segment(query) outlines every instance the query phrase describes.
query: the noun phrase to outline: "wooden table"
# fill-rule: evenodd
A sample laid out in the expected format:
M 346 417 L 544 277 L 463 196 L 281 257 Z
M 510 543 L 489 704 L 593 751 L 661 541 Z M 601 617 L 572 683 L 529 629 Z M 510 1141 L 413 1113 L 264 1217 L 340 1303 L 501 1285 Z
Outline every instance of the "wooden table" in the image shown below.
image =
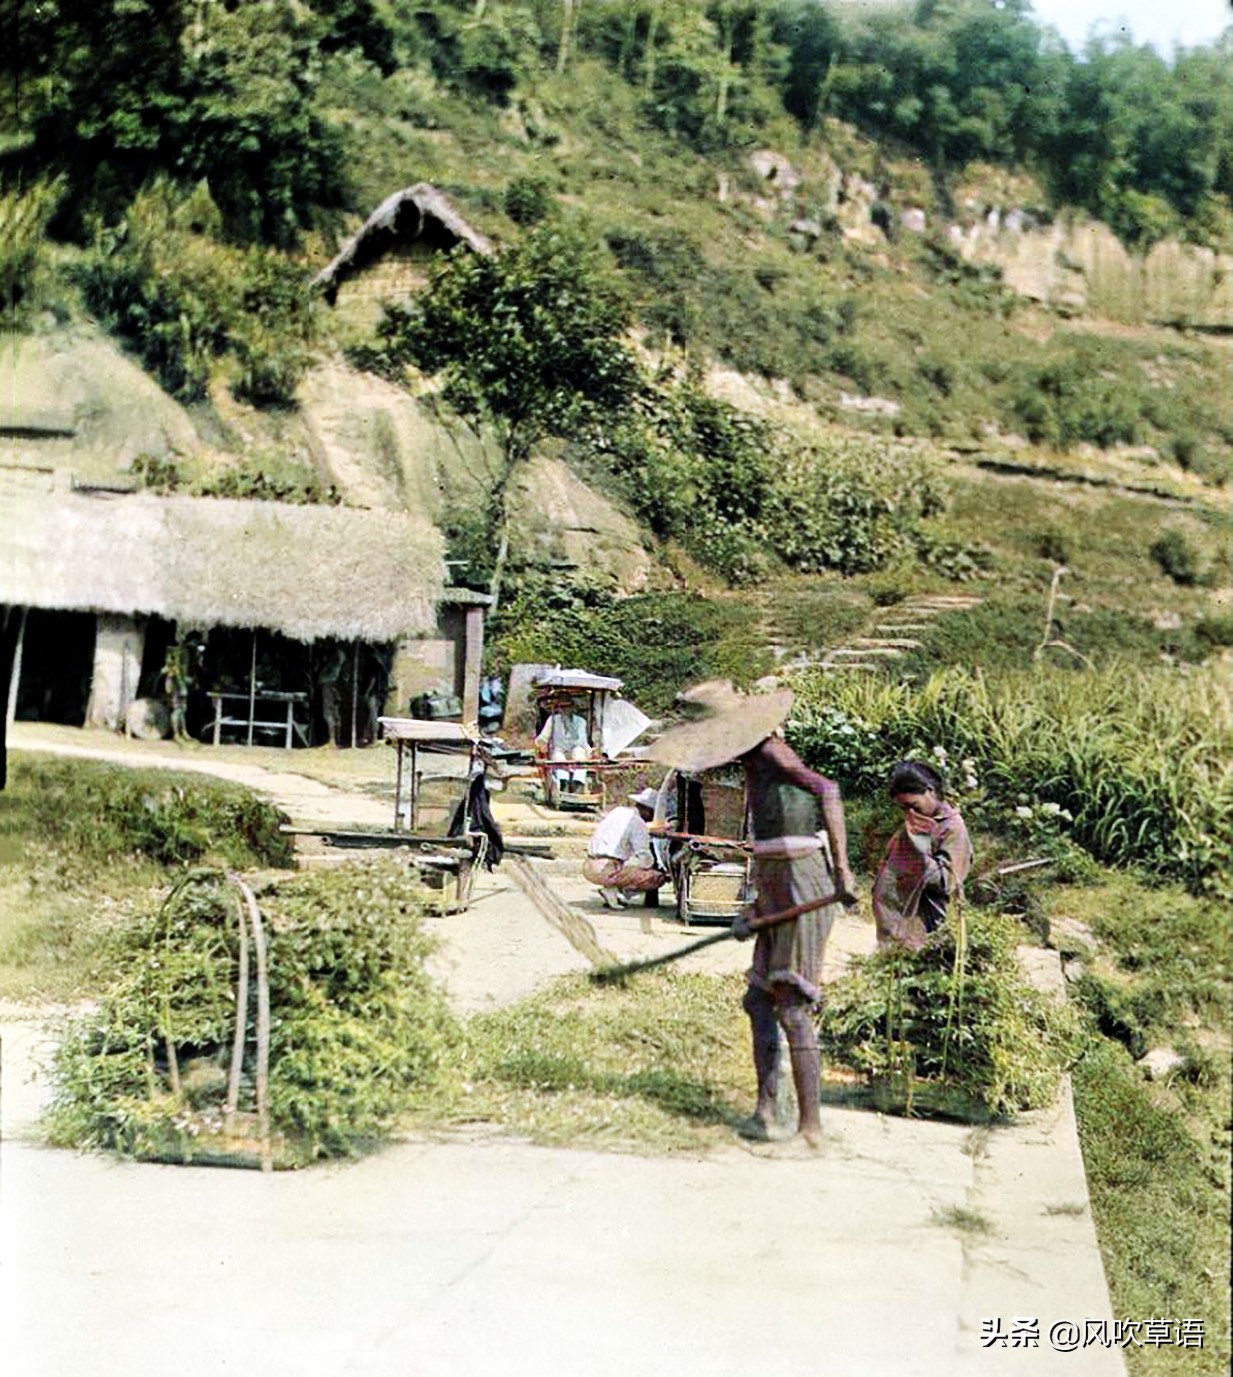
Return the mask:
M 414 831 L 418 825 L 419 795 L 419 749 L 446 751 L 466 755 L 473 766 L 477 753 L 478 744 L 475 734 L 456 722 L 386 717 L 382 716 L 378 720 L 384 739 L 395 747 L 397 753 L 394 822 L 394 831 Z M 409 779 L 409 801 L 403 809 L 404 779 Z M 409 753 L 409 761 L 404 766 L 404 751 Z
M 291 749 L 296 734 L 306 746 L 308 739 L 307 730 L 294 718 L 297 705 L 308 703 L 308 695 L 303 692 L 285 692 L 270 690 L 260 690 L 253 693 L 212 691 L 208 695 L 214 704 L 215 710 L 212 741 L 215 746 L 220 745 L 221 731 L 224 726 L 242 727 L 246 730 L 246 744 L 251 747 L 255 730 L 277 730 L 284 732 L 284 748 Z M 274 704 L 274 710 L 281 706 L 284 713 L 276 719 L 258 717 L 259 705 Z M 228 716 L 224 705 L 228 700 L 239 704 L 243 707 Z

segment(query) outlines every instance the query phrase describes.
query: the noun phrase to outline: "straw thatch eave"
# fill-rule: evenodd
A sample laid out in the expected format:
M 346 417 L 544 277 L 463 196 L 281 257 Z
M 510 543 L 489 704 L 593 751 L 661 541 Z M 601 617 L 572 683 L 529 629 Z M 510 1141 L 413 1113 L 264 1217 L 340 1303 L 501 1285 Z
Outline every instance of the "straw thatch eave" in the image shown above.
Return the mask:
M 336 256 L 314 279 L 314 285 L 324 290 L 328 299 L 332 301 L 340 285 L 347 277 L 371 263 L 396 246 L 409 244 L 418 239 L 446 250 L 464 242 L 474 251 L 486 255 L 493 252 L 493 243 L 469 224 L 443 192 L 427 183 L 418 183 L 386 198 Z
M 0 508 L 0 603 L 47 609 L 131 615 L 152 614 L 187 625 L 263 628 L 306 642 L 328 637 L 378 642 L 422 633 L 432 628 L 443 589 L 443 540 L 426 520 L 408 514 L 264 502 L 172 497 L 31 493 L 9 497 Z

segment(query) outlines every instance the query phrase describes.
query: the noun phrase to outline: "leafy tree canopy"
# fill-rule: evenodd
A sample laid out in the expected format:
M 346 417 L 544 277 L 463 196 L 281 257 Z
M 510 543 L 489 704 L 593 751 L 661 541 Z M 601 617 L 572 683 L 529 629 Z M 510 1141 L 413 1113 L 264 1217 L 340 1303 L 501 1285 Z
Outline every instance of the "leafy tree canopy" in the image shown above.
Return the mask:
M 630 397 L 639 379 L 635 361 L 620 337 L 628 322 L 627 304 L 599 256 L 574 234 L 552 225 L 537 228 L 518 244 L 487 257 L 460 247 L 447 257 L 415 304 L 388 312 L 379 331 L 389 355 L 442 378 L 444 398 L 464 417 L 496 426 L 509 461 L 521 459 L 542 435 L 565 433 L 586 418 L 617 406 Z

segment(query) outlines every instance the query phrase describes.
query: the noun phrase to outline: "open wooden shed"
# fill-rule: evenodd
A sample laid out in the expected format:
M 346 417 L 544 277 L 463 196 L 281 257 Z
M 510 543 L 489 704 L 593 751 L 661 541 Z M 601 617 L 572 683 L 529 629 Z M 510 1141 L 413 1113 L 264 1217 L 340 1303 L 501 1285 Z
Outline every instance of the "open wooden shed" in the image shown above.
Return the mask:
M 147 629 L 157 618 L 183 629 L 237 628 L 274 633 L 303 644 L 325 640 L 392 647 L 405 659 L 425 661 L 427 679 L 438 673 L 453 676 L 442 685 L 456 691 L 459 680 L 474 682 L 477 697 L 484 602 L 466 604 L 461 620 L 445 586 L 443 537 L 427 519 L 404 513 L 252 501 L 75 490 L 62 474 L 40 491 L 28 488 L 8 494 L 0 507 L 0 607 L 20 610 L 24 630 L 9 696 L 10 715 L 18 701 L 23 680 L 38 674 L 48 683 L 49 708 L 33 715 L 66 722 L 62 704 L 76 698 L 78 721 L 109 727 L 121 724 L 140 682 Z M 443 655 L 440 643 L 458 640 L 455 655 Z

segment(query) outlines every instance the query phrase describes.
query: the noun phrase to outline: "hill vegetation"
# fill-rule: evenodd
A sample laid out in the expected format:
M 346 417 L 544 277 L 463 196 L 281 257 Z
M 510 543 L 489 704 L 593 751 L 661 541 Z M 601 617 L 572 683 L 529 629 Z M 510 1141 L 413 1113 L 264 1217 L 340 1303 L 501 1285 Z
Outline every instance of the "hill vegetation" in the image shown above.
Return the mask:
M 419 0 L 314 0 L 313 5 L 108 1 L 99 5 L 21 1 L 8 8 L 3 77 L 21 94 L 7 138 L 9 159 L 32 178 L 62 170 L 70 186 L 60 223 L 81 233 L 92 214 L 115 219 L 149 177 L 161 173 L 185 182 L 208 178 L 229 237 L 290 246 L 302 229 L 367 187 L 348 170 L 356 87 L 400 91 L 402 121 L 425 130 L 440 126 L 429 88 L 509 109 L 558 76 L 587 88 L 589 63 L 601 65 L 632 89 L 640 121 L 708 154 L 748 144 L 791 120 L 805 139 L 834 117 L 921 159 L 939 181 L 975 159 L 1028 168 L 1040 175 L 1058 204 L 1077 205 L 1107 220 L 1135 243 L 1179 229 L 1206 242 L 1227 236 L 1233 184 L 1233 79 L 1221 45 L 1185 51 L 1171 64 L 1126 39 L 1094 41 L 1076 56 L 1035 21 L 1028 2 L 941 4 L 931 0 L 861 12 L 808 0 L 620 0 L 595 6 L 572 0 Z M 561 134 L 543 121 L 530 135 L 554 142 Z M 533 213 L 536 198 L 523 186 L 520 213 Z

